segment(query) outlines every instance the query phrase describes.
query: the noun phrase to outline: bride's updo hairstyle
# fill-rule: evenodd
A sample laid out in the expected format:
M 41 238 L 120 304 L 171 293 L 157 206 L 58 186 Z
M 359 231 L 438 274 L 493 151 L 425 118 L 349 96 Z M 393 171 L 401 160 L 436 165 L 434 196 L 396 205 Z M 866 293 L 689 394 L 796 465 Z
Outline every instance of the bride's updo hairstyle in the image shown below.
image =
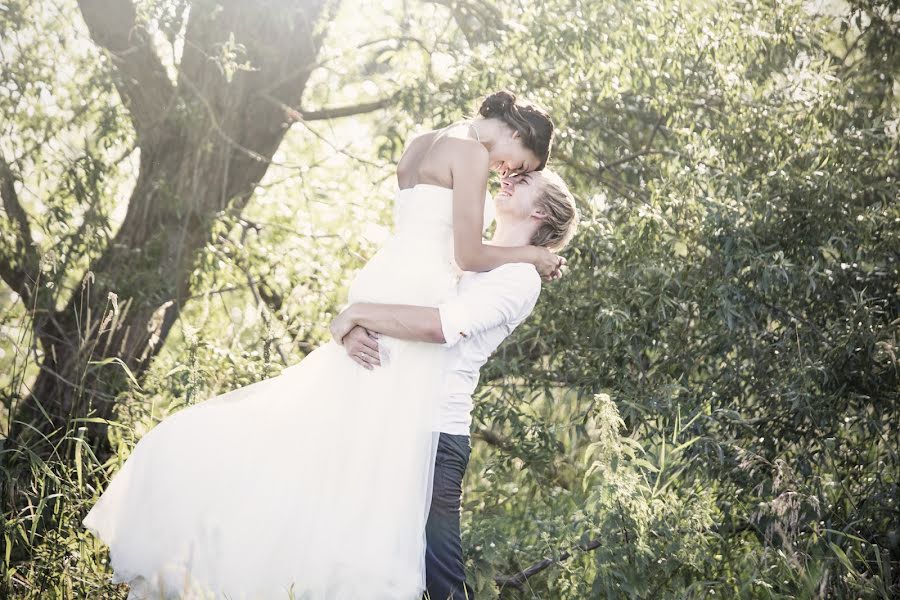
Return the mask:
M 542 170 L 545 166 L 549 157 L 554 130 L 554 125 L 548 113 L 533 103 L 517 99 L 513 93 L 507 90 L 502 90 L 489 95 L 482 103 L 478 113 L 483 117 L 499 119 L 520 134 L 524 146 L 534 153 L 541 161 L 536 170 Z

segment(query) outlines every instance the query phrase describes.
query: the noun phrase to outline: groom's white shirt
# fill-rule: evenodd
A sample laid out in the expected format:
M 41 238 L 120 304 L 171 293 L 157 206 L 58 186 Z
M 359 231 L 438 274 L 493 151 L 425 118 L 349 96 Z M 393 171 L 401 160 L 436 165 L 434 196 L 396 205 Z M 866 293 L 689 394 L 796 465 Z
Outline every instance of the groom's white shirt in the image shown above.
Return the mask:
M 472 395 L 479 381 L 480 369 L 501 343 L 533 310 L 541 290 L 541 278 L 531 263 L 508 263 L 487 272 L 464 272 L 459 281 L 456 295 L 438 306 L 445 341 L 444 345 L 450 353 L 450 369 L 446 376 L 444 390 L 438 412 L 435 430 L 452 434 L 469 435 L 471 424 Z

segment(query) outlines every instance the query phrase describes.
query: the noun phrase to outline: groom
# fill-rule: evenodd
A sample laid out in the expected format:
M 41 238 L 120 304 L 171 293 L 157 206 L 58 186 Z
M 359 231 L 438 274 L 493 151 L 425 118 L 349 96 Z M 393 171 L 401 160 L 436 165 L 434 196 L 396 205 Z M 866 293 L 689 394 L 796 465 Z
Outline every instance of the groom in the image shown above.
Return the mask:
M 480 368 L 501 343 L 532 311 L 541 289 L 541 278 L 532 264 L 511 262 L 488 272 L 465 272 L 460 279 L 456 296 L 437 307 L 364 303 L 352 304 L 333 321 L 331 331 L 353 360 L 369 370 L 380 366 L 377 336 L 381 334 L 402 339 L 443 344 L 451 354 L 452 369 L 440 401 L 438 412 L 440 434 L 436 457 L 432 498 L 426 529 L 426 570 L 427 590 L 430 600 L 474 600 L 474 591 L 466 581 L 460 535 L 460 506 L 463 478 L 470 454 L 471 396 L 477 385 Z M 579 219 L 574 200 L 563 181 L 554 173 L 545 170 L 504 178 L 494 199 L 496 210 L 496 230 L 490 243 L 501 246 L 540 245 L 557 252 L 565 247 L 574 233 Z

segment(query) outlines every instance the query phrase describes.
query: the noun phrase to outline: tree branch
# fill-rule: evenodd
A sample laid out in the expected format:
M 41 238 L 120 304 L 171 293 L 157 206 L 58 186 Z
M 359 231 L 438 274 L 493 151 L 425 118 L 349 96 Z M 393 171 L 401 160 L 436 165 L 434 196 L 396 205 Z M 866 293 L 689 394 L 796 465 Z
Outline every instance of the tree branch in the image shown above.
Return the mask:
M 473 437 L 477 439 L 480 439 L 490 445 L 502 449 L 509 449 L 511 445 L 508 440 L 495 432 L 486 428 L 480 427 L 475 429 Z
M 558 560 L 546 558 L 536 562 L 522 571 L 511 576 L 498 576 L 494 577 L 494 581 L 502 588 L 506 586 L 514 587 L 519 590 L 524 590 L 523 584 L 527 579 L 544 570 L 552 565 L 566 560 L 572 556 L 572 552 L 568 550 L 561 552 Z M 575 546 L 572 550 L 580 550 L 585 552 L 593 550 L 601 546 L 600 540 L 596 539 L 589 542 L 582 543 Z
M 508 439 L 492 430 L 483 427 L 479 427 L 474 430 L 472 437 L 474 439 L 479 439 L 492 446 L 504 451 L 515 454 L 516 445 Z M 571 483 L 566 480 L 560 471 L 557 463 L 554 460 L 547 468 L 541 468 L 540 472 L 544 474 L 548 477 L 549 481 L 567 490 L 571 489 Z
M 654 150 L 650 148 L 645 148 L 645 149 L 615 160 L 610 162 L 600 161 L 598 165 L 598 171 L 607 170 L 648 155 L 655 154 L 667 154 L 668 152 L 664 150 Z
M 394 97 L 384 99 L 372 102 L 348 106 L 321 109 L 316 111 L 305 111 L 301 112 L 303 119 L 307 121 L 331 119 L 344 117 L 371 112 L 385 108 L 393 103 Z
M 142 139 L 152 137 L 154 130 L 174 92 L 174 88 L 153 46 L 152 38 L 142 25 L 137 23 L 135 8 L 130 0 L 77 0 L 92 39 L 97 45 L 108 51 L 117 70 L 116 85 L 124 104 L 129 108 L 138 137 Z
M 563 551 L 557 560 L 546 558 L 536 562 L 522 571 L 510 576 L 495 576 L 494 581 L 501 587 L 510 586 L 522 591 L 526 580 L 554 564 L 563 562 L 572 556 L 575 550 L 586 552 L 594 550 L 601 546 L 600 538 L 578 544 L 570 550 Z M 716 535 L 725 537 L 736 536 L 746 531 L 753 531 L 757 536 L 761 535 L 757 526 L 749 522 L 745 522 L 734 526 L 727 526 L 719 525 L 713 529 Z M 626 530 L 626 541 L 628 539 Z
M 400 93 L 396 92 L 390 96 L 376 101 L 339 107 L 335 107 L 313 110 L 293 109 L 270 94 L 266 93 L 261 94 L 263 98 L 281 108 L 289 119 L 308 121 L 333 119 L 371 112 L 385 108 L 393 104 Z
M 39 258 L 33 244 L 28 217 L 20 202 L 14 186 L 15 176 L 6 161 L 0 156 L 0 194 L 5 212 L 9 215 L 15 230 L 15 245 L 14 256 L 0 256 L 0 277 L 29 305 L 33 297 L 33 289 L 29 286 L 36 280 L 31 276 L 36 274 L 39 268 Z
M 464 0 L 431 0 L 432 4 L 444 6 L 451 12 L 453 18 L 463 33 L 469 45 L 473 46 L 480 41 L 498 40 L 502 34 L 502 30 L 506 28 L 501 11 L 495 6 L 489 3 Z
M 561 162 L 567 165 L 577 172 L 597 182 L 607 186 L 617 193 L 626 198 L 630 197 L 639 199 L 645 203 L 649 202 L 648 196 L 645 190 L 641 189 L 614 175 L 603 165 L 600 165 L 596 168 L 592 168 L 582 163 L 574 158 L 556 150 L 554 157 L 557 162 Z M 615 164 L 622 164 L 623 161 L 619 160 Z M 632 160 L 637 157 L 632 156 L 627 159 Z

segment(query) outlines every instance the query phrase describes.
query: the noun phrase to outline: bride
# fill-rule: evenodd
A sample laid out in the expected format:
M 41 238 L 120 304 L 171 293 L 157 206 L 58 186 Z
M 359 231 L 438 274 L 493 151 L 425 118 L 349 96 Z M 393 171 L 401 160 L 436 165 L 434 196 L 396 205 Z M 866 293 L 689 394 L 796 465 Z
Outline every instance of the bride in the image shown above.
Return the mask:
M 83 520 L 83 525 L 109 546 L 113 583 L 128 582 L 130 598 L 189 598 L 345 600 L 419 600 L 425 588 L 425 525 L 430 504 L 438 432 L 432 430 L 433 409 L 447 367 L 442 346 L 380 336 L 381 368 L 368 370 L 355 363 L 336 342 L 328 342 L 279 375 L 202 401 L 172 414 L 144 435 Z M 554 126 L 546 113 L 503 90 L 486 97 L 476 118 L 419 135 L 409 143 L 398 165 L 393 234 L 357 275 L 349 291 L 349 301 L 436 306 L 454 293 L 460 270 L 487 271 L 509 262 L 531 262 L 546 279 L 558 277 L 562 259 L 541 246 L 502 247 L 482 244 L 482 233 L 492 218 L 486 187 L 490 170 L 505 175 L 542 169 L 549 155 Z

